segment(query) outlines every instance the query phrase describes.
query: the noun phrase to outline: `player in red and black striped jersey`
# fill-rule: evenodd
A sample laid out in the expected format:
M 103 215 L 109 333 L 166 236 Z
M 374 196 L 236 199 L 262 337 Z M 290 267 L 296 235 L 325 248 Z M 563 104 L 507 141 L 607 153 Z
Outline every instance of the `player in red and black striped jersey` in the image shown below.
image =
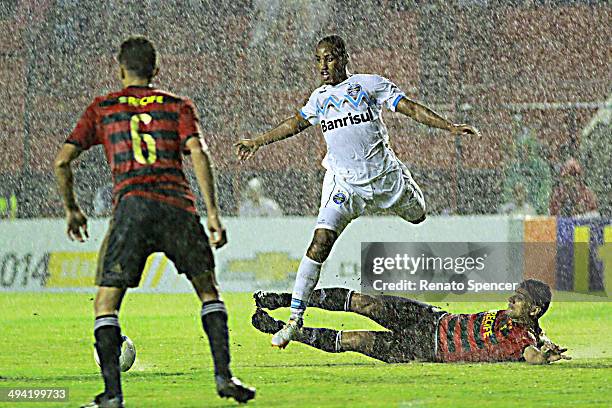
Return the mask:
M 138 196 L 160 201 L 173 206 L 195 213 L 194 198 L 182 169 L 182 153 L 190 153 L 186 145 L 190 138 L 201 138 L 197 116 L 193 103 L 189 100 L 149 86 L 131 85 L 117 92 L 95 98 L 77 124 L 75 129 L 66 142 L 74 145 L 80 150 L 86 150 L 97 144 L 102 144 L 114 178 L 114 200 L 116 205 L 123 197 Z M 205 147 L 204 141 L 200 140 L 201 146 Z
M 372 296 L 358 293 L 342 288 L 328 288 L 315 291 L 308 306 L 329 310 L 354 312 L 368 317 L 389 331 L 339 331 L 323 328 L 313 328 L 303 327 L 300 331 L 297 341 L 328 352 L 355 351 L 389 363 L 398 363 L 416 360 L 438 362 L 484 362 L 525 361 L 535 364 L 543 364 L 570 357 L 563 355 L 566 350 L 558 347 L 543 335 L 537 320 L 547 311 L 551 298 L 550 288 L 538 280 L 525 280 L 509 299 L 508 309 L 472 314 L 450 314 L 433 306 L 405 298 L 393 296 Z M 266 333 L 273 333 L 285 324 L 268 315 L 262 308 L 273 309 L 290 306 L 291 294 L 281 293 L 257 292 L 254 296 L 258 308 L 252 319 L 253 326 Z
M 438 323 L 437 340 L 438 349 L 437 354 L 438 359 L 445 362 L 466 361 L 480 362 L 485 361 L 519 361 L 523 359 L 523 351 L 530 346 L 537 346 L 537 338 L 535 333 L 527 326 L 516 323 L 510 316 L 511 312 L 507 310 L 498 310 L 496 311 L 482 312 L 475 314 L 445 314 Z
M 154 252 L 163 252 L 192 283 L 203 305 L 200 314 L 203 327 L 208 337 L 215 367 L 215 377 L 218 395 L 246 402 L 255 397 L 255 389 L 244 386 L 231 374 L 226 308 L 220 298 L 214 271 L 214 262 L 211 246 L 218 248 L 226 243 L 226 233 L 220 221 L 209 154 L 201 134 L 195 107 L 191 100 L 151 87 L 151 81 L 158 71 L 154 45 L 144 37 L 132 37 L 123 42 L 118 57 L 123 89 L 95 99 L 87 108 L 55 159 L 55 172 L 65 205 L 69 238 L 83 242 L 87 237 L 87 220 L 78 205 L 74 194 L 71 164 L 82 152 L 95 145 L 103 145 L 114 180 L 114 210 L 109 229 L 100 249 L 96 282 L 98 289 L 94 305 L 96 318 L 94 327 L 95 347 L 99 356 L 105 388 L 87 407 L 123 407 L 119 365 L 122 338 L 118 318 L 118 311 L 127 288 L 138 286 L 147 257 Z M 190 153 L 196 177 L 207 209 L 207 226 L 211 236 L 207 236 L 195 210 L 195 199 L 183 172 L 182 157 Z

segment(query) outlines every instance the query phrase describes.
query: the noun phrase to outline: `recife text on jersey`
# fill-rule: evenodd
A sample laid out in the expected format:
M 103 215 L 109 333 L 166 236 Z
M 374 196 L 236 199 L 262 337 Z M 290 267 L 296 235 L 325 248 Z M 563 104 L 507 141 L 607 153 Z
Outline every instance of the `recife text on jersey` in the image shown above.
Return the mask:
M 497 311 L 493 311 L 491 312 L 487 312 L 483 319 L 482 324 L 482 334 L 483 338 L 489 338 L 493 333 L 493 325 L 495 321 L 497 315 Z
M 163 95 L 151 95 L 149 96 L 145 96 L 141 98 L 136 97 L 132 96 L 123 96 L 119 97 L 119 103 L 126 104 L 137 107 L 140 106 L 146 106 L 151 103 L 155 103 L 162 104 L 164 99 Z
M 373 120 L 373 113 L 368 106 L 366 113 L 363 113 L 354 115 L 350 113 L 345 117 L 332 120 L 321 120 L 321 128 L 324 133 L 330 130 L 332 130 L 345 127 L 349 125 L 357 125 L 361 123 L 365 123 L 369 122 Z

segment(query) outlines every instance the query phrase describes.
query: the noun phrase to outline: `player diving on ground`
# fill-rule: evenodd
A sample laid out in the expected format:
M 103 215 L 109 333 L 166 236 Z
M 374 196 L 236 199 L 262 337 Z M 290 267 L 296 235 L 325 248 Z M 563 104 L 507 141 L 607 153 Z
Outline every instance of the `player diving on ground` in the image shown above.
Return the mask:
M 239 159 L 245 160 L 253 156 L 261 147 L 293 136 L 312 125 L 320 124 L 327 146 L 327 153 L 322 165 L 327 169 L 323 183 L 320 208 L 313 238 L 298 268 L 291 304 L 290 321 L 272 337 L 272 346 L 283 348 L 298 335 L 309 299 L 318 281 L 322 264 L 328 257 L 335 242 L 346 226 L 367 211 L 388 210 L 414 224 L 423 222 L 427 214 L 423 195 L 408 169 L 396 156 L 390 146 L 386 127 L 382 119 L 382 107 L 399 112 L 425 125 L 446 130 L 454 134 L 478 134 L 476 128 L 462 124 L 453 124 L 428 108 L 408 98 L 395 84 L 378 75 L 360 74 L 350 75 L 347 70 L 349 56 L 342 38 L 333 34 L 319 41 L 315 52 L 316 62 L 323 84 L 313 92 L 306 103 L 295 116 L 288 118 L 275 128 L 253 139 L 243 139 L 235 144 Z
M 435 362 L 488 362 L 525 361 L 532 364 L 545 364 L 570 357 L 563 354 L 566 350 L 552 343 L 544 334 L 539 325 L 539 320 L 548 309 L 551 299 L 550 288 L 542 282 L 530 279 L 521 283 L 515 293 L 508 299 L 508 308 L 504 310 L 485 311 L 473 314 L 452 314 L 430 305 L 406 298 L 393 296 L 371 296 L 343 288 L 328 288 L 313 291 L 309 306 L 327 310 L 353 312 L 367 317 L 384 327 L 386 331 L 349 330 L 341 331 L 324 328 L 302 327 L 296 334 L 294 340 L 324 351 L 333 353 L 354 351 L 388 363 L 402 363 L 416 360 Z M 274 309 L 290 306 L 292 294 L 287 293 L 256 292 L 254 296 L 257 309 L 252 318 L 252 325 L 264 333 L 275 333 L 283 327 L 284 323 L 273 318 L 261 308 Z

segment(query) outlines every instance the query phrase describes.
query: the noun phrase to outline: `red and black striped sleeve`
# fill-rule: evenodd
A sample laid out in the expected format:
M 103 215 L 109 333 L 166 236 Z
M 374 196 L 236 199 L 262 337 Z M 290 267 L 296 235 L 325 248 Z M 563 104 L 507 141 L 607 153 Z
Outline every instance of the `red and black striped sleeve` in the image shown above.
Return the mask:
M 195 106 L 191 100 L 185 99 L 180 108 L 179 113 L 179 122 L 178 127 L 179 139 L 181 143 L 181 149 L 185 154 L 189 154 L 189 150 L 186 146 L 186 141 L 193 137 L 199 138 L 203 148 L 206 149 L 206 144 L 202 137 L 199 121 L 199 117 Z
M 93 146 L 101 143 L 96 130 L 97 113 L 96 110 L 99 102 L 96 98 L 87 108 L 77 123 L 74 129 L 65 142 L 75 145 L 81 149 L 86 150 Z

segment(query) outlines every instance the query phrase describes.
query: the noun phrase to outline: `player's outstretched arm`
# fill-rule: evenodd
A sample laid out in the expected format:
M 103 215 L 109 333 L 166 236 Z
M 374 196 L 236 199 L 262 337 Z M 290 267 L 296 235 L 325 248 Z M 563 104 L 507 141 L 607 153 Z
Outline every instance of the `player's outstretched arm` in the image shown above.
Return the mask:
M 311 126 L 311 123 L 305 119 L 298 113 L 295 115 L 285 120 L 271 130 L 253 139 L 243 139 L 234 144 L 236 148 L 236 153 L 240 160 L 244 161 L 252 157 L 257 151 L 262 146 L 286 139 L 299 133 L 310 126 Z
M 67 222 L 67 235 L 72 240 L 83 242 L 88 238 L 87 225 L 87 219 L 76 202 L 73 185 L 73 173 L 71 169 L 71 164 L 81 153 L 81 149 L 73 144 L 65 143 L 60 150 L 57 155 L 54 162 L 54 169 L 57 182 L 63 201 Z
M 454 134 L 470 134 L 479 135 L 479 131 L 475 128 L 466 124 L 455 124 L 449 121 L 431 109 L 419 103 L 408 98 L 404 97 L 399 102 L 395 110 L 413 119 L 418 122 L 428 126 L 443 129 L 449 131 Z
M 210 157 L 207 151 L 202 144 L 200 138 L 193 137 L 187 140 L 186 145 L 190 152 L 194 168 L 194 172 L 206 206 L 207 212 L 207 227 L 210 233 L 209 240 L 212 247 L 219 248 L 227 243 L 226 231 L 220 221 L 215 189 L 214 179 Z

